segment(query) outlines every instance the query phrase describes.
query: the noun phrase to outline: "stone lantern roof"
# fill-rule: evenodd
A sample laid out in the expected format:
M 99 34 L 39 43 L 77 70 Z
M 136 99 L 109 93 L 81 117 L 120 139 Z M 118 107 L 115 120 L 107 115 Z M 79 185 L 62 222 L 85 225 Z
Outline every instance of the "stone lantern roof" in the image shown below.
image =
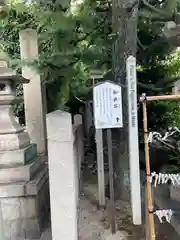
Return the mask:
M 0 81 L 3 80 L 9 80 L 16 81 L 18 83 L 29 83 L 29 80 L 23 77 L 14 70 L 10 68 L 9 69 L 8 63 L 9 59 L 8 55 L 1 50 L 0 51 Z

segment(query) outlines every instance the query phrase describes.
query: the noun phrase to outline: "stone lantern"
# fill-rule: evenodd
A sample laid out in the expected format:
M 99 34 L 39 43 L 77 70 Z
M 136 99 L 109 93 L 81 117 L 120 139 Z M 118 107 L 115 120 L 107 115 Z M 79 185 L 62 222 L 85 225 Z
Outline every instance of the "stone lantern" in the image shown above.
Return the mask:
M 9 67 L 6 60 L 7 56 L 1 50 L 0 52 L 0 240 L 21 239 L 39 239 L 42 231 L 44 210 L 48 200 L 48 197 L 44 197 L 48 194 L 48 183 L 47 185 L 48 174 L 47 165 L 45 165 L 45 160 L 43 156 L 37 154 L 37 145 L 31 142 L 28 133 L 17 121 L 13 113 L 13 105 L 22 101 L 22 99 L 16 96 L 16 84 L 21 83 L 25 84 L 30 81 L 19 75 Z
M 29 81 L 21 76 L 16 74 L 16 72 L 9 68 L 8 67 L 6 60 L 6 55 L 2 52 L 0 52 L 0 151 L 15 150 L 23 148 L 29 145 L 30 144 L 30 140 L 27 132 L 25 132 L 23 127 L 21 127 L 19 123 L 17 121 L 13 113 L 13 105 L 22 101 L 21 97 L 16 97 L 16 84 L 21 83 L 28 83 Z

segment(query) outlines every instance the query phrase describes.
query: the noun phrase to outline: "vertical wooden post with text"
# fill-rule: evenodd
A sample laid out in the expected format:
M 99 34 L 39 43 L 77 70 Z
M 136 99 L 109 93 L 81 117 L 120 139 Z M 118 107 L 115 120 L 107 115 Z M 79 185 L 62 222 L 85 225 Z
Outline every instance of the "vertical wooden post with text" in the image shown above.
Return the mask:
M 130 171 L 131 193 L 131 203 L 132 209 L 133 223 L 136 225 L 140 225 L 142 220 L 141 217 L 141 202 L 140 185 L 140 181 L 139 148 L 139 140 L 138 127 L 137 106 L 137 86 L 136 65 L 136 58 L 132 56 L 129 56 L 126 62 L 127 89 L 128 93 L 127 95 L 128 97 L 128 112 L 129 144 L 129 157 Z

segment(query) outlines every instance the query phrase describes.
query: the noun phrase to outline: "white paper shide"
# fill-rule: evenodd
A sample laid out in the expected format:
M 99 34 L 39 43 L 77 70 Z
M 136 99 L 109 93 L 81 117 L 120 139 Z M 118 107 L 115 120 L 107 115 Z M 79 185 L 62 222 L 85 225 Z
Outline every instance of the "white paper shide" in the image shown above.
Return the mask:
M 169 223 L 170 223 L 172 215 L 173 215 L 173 211 L 170 209 L 166 210 L 158 210 L 153 213 L 158 217 L 158 218 L 161 224 L 162 222 L 163 224 L 163 218 L 165 218 L 165 220 Z
M 180 185 L 180 174 L 175 174 L 163 173 L 159 173 L 157 174 L 156 172 L 152 172 L 150 177 L 149 180 L 154 186 L 155 188 L 158 185 L 163 184 L 167 184 L 169 182 L 173 185 Z

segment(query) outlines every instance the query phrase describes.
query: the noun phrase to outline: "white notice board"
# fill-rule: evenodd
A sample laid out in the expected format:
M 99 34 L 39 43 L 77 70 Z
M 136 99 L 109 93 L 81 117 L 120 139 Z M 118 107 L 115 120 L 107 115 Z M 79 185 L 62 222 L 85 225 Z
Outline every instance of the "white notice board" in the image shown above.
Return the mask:
M 93 88 L 93 102 L 94 116 L 95 128 L 98 129 L 116 128 L 120 128 L 123 127 L 122 108 L 122 95 L 121 86 L 120 86 L 109 81 L 104 82 L 97 85 Z

